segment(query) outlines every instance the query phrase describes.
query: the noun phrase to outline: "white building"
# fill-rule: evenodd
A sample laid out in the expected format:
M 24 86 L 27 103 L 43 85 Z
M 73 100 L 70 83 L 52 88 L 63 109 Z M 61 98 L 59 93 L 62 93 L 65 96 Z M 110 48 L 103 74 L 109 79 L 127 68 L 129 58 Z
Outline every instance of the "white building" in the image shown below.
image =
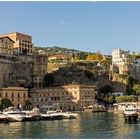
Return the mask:
M 120 65 L 124 65 L 132 62 L 131 61 L 131 60 L 129 51 L 125 51 L 120 49 L 116 49 L 112 51 L 112 64 L 115 65 L 119 66 Z
M 129 51 L 125 51 L 120 49 L 116 49 L 112 51 L 112 66 L 117 66 L 119 69 L 119 74 L 124 74 L 128 72 L 129 70 L 128 63 L 129 65 L 132 61 L 130 56 L 130 52 Z

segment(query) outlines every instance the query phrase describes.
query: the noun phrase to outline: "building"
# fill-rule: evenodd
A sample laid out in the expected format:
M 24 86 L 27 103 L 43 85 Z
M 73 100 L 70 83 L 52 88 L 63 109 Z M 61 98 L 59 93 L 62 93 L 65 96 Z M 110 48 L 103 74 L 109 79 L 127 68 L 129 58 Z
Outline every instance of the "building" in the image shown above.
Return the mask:
M 41 106 L 46 105 L 53 105 L 57 107 L 57 108 L 71 110 L 80 110 L 84 107 L 86 107 L 95 103 L 95 99 L 96 89 L 95 85 L 66 85 L 62 86 L 51 87 L 36 89 L 32 89 L 30 94 L 31 96 L 30 101 L 31 101 L 33 105 L 37 106 L 37 105 Z
M 18 107 L 20 105 L 25 106 L 25 101 L 28 100 L 28 89 L 27 88 L 19 87 L 9 87 L 5 88 L 0 88 L 0 101 L 3 99 L 9 99 L 15 107 Z
M 7 36 L 3 37 L 0 37 L 0 55 L 13 55 L 13 49 L 14 41 Z
M 38 54 L 34 56 L 33 65 L 33 86 L 37 88 L 38 87 L 43 87 L 44 76 L 47 74 L 47 65 L 48 59 L 47 55 L 43 54 Z
M 6 37 L 7 36 L 14 41 L 14 46 L 12 47 L 20 52 L 30 54 L 32 54 L 33 50 L 33 48 L 32 37 L 28 35 L 21 33 L 15 32 L 11 32 L 13 33 L 9 33 L 0 35 L 0 37 Z
M 115 49 L 117 50 L 113 50 L 112 53 L 112 64 L 117 65 L 122 65 L 131 63 L 131 60 L 129 51 L 125 51 L 120 49 Z
M 111 66 L 113 70 L 114 65 L 115 66 L 117 66 L 119 70 L 119 74 L 124 74 L 128 73 L 129 69 L 129 65 L 132 63 L 132 59 L 131 59 L 129 51 L 125 51 L 120 49 L 115 49 L 117 50 L 113 50 L 112 53 L 112 66 Z

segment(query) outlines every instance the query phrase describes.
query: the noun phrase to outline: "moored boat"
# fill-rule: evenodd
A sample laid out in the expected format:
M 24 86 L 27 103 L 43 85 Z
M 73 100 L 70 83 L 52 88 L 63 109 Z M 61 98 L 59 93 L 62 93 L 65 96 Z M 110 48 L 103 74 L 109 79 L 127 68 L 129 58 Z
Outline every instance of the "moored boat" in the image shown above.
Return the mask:
M 104 107 L 106 106 L 100 105 L 93 105 L 92 108 L 92 112 L 107 112 L 106 108 Z
M 62 115 L 63 119 L 74 119 L 78 118 L 79 114 L 71 112 L 64 112 L 60 110 L 57 110 L 56 113 Z
M 40 108 L 40 119 L 43 120 L 59 120 L 63 119 L 62 115 L 57 113 L 56 112 L 53 106 L 44 106 Z
M 14 108 L 15 107 L 10 107 L 8 108 L 3 110 L 3 114 L 8 118 L 8 121 L 23 121 L 23 120 L 25 116 L 21 111 Z
M 29 111 L 30 110 L 25 110 L 21 112 L 25 115 L 24 120 L 25 121 L 35 121 L 40 119 L 39 109 L 36 107 L 34 108 L 33 109 Z
M 8 117 L 4 114 L 1 112 L 0 113 L 0 123 L 7 122 L 8 122 Z
M 136 121 L 138 119 L 139 115 L 138 110 L 132 106 L 128 106 L 128 108 L 127 106 L 123 113 L 124 117 L 125 120 Z

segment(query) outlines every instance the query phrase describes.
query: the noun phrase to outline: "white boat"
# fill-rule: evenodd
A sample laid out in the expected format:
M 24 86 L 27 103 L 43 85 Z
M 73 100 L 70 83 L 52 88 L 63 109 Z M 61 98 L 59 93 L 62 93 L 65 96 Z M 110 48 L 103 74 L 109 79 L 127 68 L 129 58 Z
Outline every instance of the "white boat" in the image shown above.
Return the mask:
M 123 113 L 125 121 L 126 120 L 134 121 L 137 120 L 139 115 L 138 110 L 134 107 L 130 105 L 131 106 L 126 107 Z
M 80 114 L 69 112 L 61 112 L 60 114 L 62 115 L 64 119 L 76 119 L 79 115 Z
M 31 110 L 32 111 L 26 110 L 22 111 L 22 112 L 25 116 L 24 121 L 30 121 L 35 120 L 39 120 L 40 116 L 39 111 L 40 110 L 36 107 Z
M 63 116 L 63 119 L 76 119 L 79 115 L 79 114 L 71 112 L 64 112 L 61 110 L 56 110 L 56 111 L 52 113 L 54 114 L 58 114 Z
M 40 119 L 43 120 L 59 120 L 63 119 L 62 115 L 57 113 L 56 112 L 54 106 L 44 106 L 40 108 Z
M 0 122 L 8 122 L 8 117 L 4 114 L 1 112 L 0 113 Z
M 130 109 L 130 108 L 126 109 L 124 111 L 124 116 L 138 116 L 138 114 L 137 109 L 133 108 Z
M 10 107 L 8 108 L 3 110 L 3 115 L 4 113 L 7 117 L 9 122 L 10 121 L 24 121 L 22 120 L 26 117 L 25 116 L 21 111 L 14 108 L 14 107 Z

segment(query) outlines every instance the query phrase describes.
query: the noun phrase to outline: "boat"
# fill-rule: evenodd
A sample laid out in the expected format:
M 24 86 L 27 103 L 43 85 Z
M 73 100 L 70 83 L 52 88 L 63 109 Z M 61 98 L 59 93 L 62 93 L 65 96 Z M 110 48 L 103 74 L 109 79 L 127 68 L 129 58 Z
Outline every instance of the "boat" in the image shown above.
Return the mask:
M 29 111 L 30 110 L 25 110 L 21 112 L 25 115 L 24 120 L 25 121 L 35 121 L 40 119 L 39 109 L 36 107 L 33 108 L 33 109 Z
M 12 122 L 10 121 L 15 121 L 13 122 L 18 121 L 20 122 L 21 120 L 22 122 L 25 116 L 21 111 L 14 108 L 15 107 L 10 107 L 8 108 L 3 110 L 3 114 L 7 116 L 6 117 L 8 118 L 8 121 Z
M 126 121 L 127 120 L 137 120 L 139 116 L 138 110 L 134 107 L 130 105 L 131 106 L 126 107 L 123 113 L 123 115 Z
M 43 120 L 59 120 L 63 119 L 63 118 L 61 114 L 56 113 L 54 106 L 42 106 L 40 109 L 40 119 Z
M 0 113 L 0 124 L 2 122 L 3 123 L 4 122 L 8 122 L 8 117 L 6 115 L 1 112 Z
M 124 111 L 123 115 L 126 116 L 137 116 L 137 118 L 139 114 L 138 113 L 137 109 L 133 107 L 129 107 L 129 105 Z
M 71 112 L 64 112 L 60 110 L 56 110 L 56 113 L 62 115 L 63 117 L 63 119 L 74 119 L 78 118 L 79 114 Z
M 106 106 L 100 105 L 93 105 L 92 108 L 92 112 L 107 112 L 106 108 L 104 107 Z

